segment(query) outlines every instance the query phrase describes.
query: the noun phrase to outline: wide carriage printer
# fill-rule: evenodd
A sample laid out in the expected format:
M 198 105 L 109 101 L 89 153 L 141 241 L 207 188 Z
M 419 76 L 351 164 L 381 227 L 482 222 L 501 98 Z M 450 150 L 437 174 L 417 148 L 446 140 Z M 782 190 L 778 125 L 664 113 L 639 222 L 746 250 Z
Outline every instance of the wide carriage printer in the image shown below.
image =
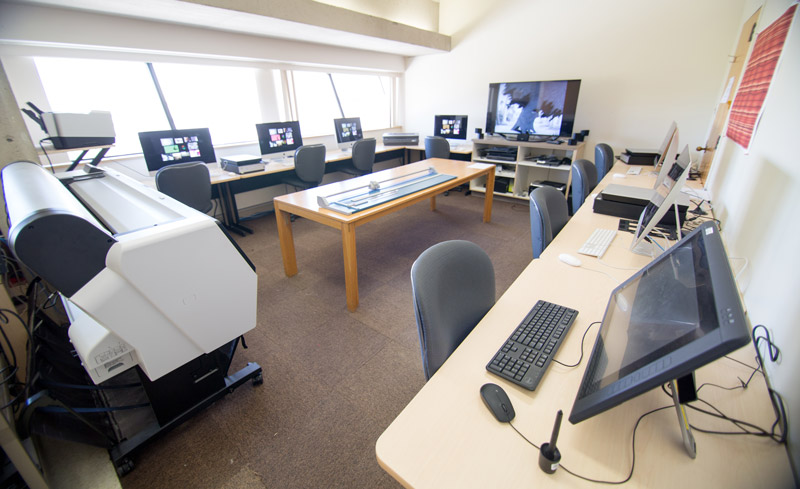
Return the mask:
M 653 188 L 644 188 L 614 184 L 609 184 L 594 198 L 593 211 L 596 213 L 618 217 L 637 221 L 655 192 Z M 688 208 L 691 202 L 688 195 L 680 193 L 676 201 L 679 217 L 682 224 L 685 219 Z M 675 213 L 671 211 L 666 213 L 659 223 L 662 225 L 675 225 Z
M 265 169 L 265 165 L 260 156 L 246 155 L 233 155 L 233 156 L 220 157 L 220 165 L 223 170 L 239 174 L 252 173 L 250 172 L 262 171 Z
M 3 168 L 1 176 L 9 223 L 8 245 L 18 260 L 59 292 L 70 322 L 68 336 L 88 376 L 98 385 L 137 373 L 149 404 L 160 427 L 173 426 L 250 379 L 259 384 L 262 369 L 254 362 L 229 377 L 228 368 L 241 337 L 256 326 L 257 277 L 254 266 L 214 219 L 117 172 L 105 171 L 74 176 L 60 180 L 37 164 L 18 161 Z M 146 435 L 120 434 L 111 456 L 115 462 L 160 429 L 149 426 L 141 430 Z
M 419 145 L 419 137 L 418 133 L 383 133 L 383 143 L 385 146 L 400 145 L 398 146 L 413 145 Z

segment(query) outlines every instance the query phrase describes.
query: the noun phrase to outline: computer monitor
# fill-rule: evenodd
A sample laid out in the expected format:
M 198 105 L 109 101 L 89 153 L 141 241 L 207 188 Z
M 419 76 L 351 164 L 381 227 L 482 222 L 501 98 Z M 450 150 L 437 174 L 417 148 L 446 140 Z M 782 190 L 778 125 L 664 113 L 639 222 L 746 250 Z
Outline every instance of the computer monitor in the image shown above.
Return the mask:
M 710 221 L 703 224 L 615 289 L 611 294 L 600 329 L 569 418 L 573 424 L 586 420 L 665 383 L 678 379 L 688 379 L 695 370 L 749 343 L 749 332 L 738 290 L 718 228 Z
M 256 124 L 256 129 L 262 158 L 278 161 L 288 157 L 293 157 L 296 150 L 303 145 L 299 122 L 297 121 L 290 121 L 286 122 L 280 122 L 262 123 Z
M 334 119 L 335 133 L 338 146 L 344 151 L 350 150 L 352 147 L 354 142 L 363 138 L 363 134 L 359 117 L 352 118 L 346 118 Z
M 572 135 L 581 80 L 557 80 L 553 81 L 542 81 L 499 83 L 490 83 L 486 123 L 486 134 L 524 134 L 543 140 Z
M 666 175 L 662 182 L 655 188 L 651 198 L 641 213 L 630 249 L 640 254 L 653 255 L 655 250 L 650 246 L 644 246 L 644 240 L 667 212 L 671 209 L 688 177 L 691 164 L 691 157 L 687 144 L 674 162 L 670 165 Z M 679 232 L 681 222 L 676 209 L 676 226 Z
M 138 134 L 148 172 L 156 171 L 165 166 L 173 164 L 200 161 L 207 163 L 217 162 L 209 130 L 208 128 L 189 129 L 142 132 Z
M 442 137 L 448 139 L 466 140 L 467 136 L 467 126 L 468 116 L 464 115 L 435 115 L 434 119 L 434 129 L 433 136 Z
M 657 188 L 663 181 L 667 174 L 672 162 L 674 162 L 677 155 L 679 140 L 679 133 L 676 122 L 673 121 L 670 126 L 663 142 L 658 151 L 659 156 L 654 167 L 659 173 L 653 188 Z

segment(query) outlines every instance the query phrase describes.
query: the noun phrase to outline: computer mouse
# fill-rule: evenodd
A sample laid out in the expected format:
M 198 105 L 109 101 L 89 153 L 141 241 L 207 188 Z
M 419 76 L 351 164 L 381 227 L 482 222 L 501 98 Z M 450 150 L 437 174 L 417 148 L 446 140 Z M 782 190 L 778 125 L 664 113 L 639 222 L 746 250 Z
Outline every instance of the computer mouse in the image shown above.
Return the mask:
M 569 265 L 573 266 L 578 267 L 581 265 L 581 261 L 576 257 L 572 255 L 565 253 L 563 253 L 558 256 L 559 260 Z
M 503 389 L 498 385 L 491 383 L 487 383 L 482 386 L 480 390 L 481 397 L 486 405 L 499 422 L 510 422 L 515 416 L 514 410 L 509 398 Z

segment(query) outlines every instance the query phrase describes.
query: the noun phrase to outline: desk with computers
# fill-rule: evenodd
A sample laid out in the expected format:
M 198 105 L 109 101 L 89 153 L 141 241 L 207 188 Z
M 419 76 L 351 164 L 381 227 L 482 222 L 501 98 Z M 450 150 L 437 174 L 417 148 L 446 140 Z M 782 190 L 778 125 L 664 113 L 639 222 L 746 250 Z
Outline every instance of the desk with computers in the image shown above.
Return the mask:
M 740 379 L 750 379 L 756 367 L 750 342 L 750 330 L 719 230 L 711 221 L 698 226 L 670 248 L 660 231 L 650 234 L 666 214 L 673 213 L 691 163 L 687 147 L 676 158 L 677 130 L 669 132 L 660 173 L 627 174 L 627 166 L 619 162 L 595 190 L 601 196 L 612 183 L 624 181 L 632 187 L 649 188 L 650 197 L 631 233 L 617 232 L 601 253 L 576 254 L 595 228 L 618 229 L 619 217 L 595 212 L 589 198 L 537 260 L 533 260 L 465 340 L 381 436 L 376 445 L 377 460 L 387 472 L 408 487 L 536 487 L 552 484 L 588 486 L 601 482 L 641 486 L 740 487 L 745 485 L 787 487 L 793 482 L 784 446 L 774 442 L 786 431 L 759 372 L 745 390 Z M 553 306 L 556 335 L 552 341 L 523 324 L 540 310 Z M 753 423 L 747 430 L 763 436 L 743 436 L 745 428 L 693 409 L 698 403 L 704 410 Z M 559 429 L 561 411 L 570 418 Z

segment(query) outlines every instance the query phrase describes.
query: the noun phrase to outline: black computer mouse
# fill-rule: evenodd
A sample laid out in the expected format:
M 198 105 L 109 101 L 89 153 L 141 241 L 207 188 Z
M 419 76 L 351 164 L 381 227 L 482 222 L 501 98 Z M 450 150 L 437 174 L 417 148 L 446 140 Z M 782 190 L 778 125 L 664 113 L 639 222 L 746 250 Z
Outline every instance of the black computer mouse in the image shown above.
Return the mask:
M 499 422 L 509 422 L 514 419 L 515 413 L 513 407 L 505 391 L 498 385 L 491 383 L 487 383 L 482 386 L 480 390 L 481 397 L 486 405 Z

